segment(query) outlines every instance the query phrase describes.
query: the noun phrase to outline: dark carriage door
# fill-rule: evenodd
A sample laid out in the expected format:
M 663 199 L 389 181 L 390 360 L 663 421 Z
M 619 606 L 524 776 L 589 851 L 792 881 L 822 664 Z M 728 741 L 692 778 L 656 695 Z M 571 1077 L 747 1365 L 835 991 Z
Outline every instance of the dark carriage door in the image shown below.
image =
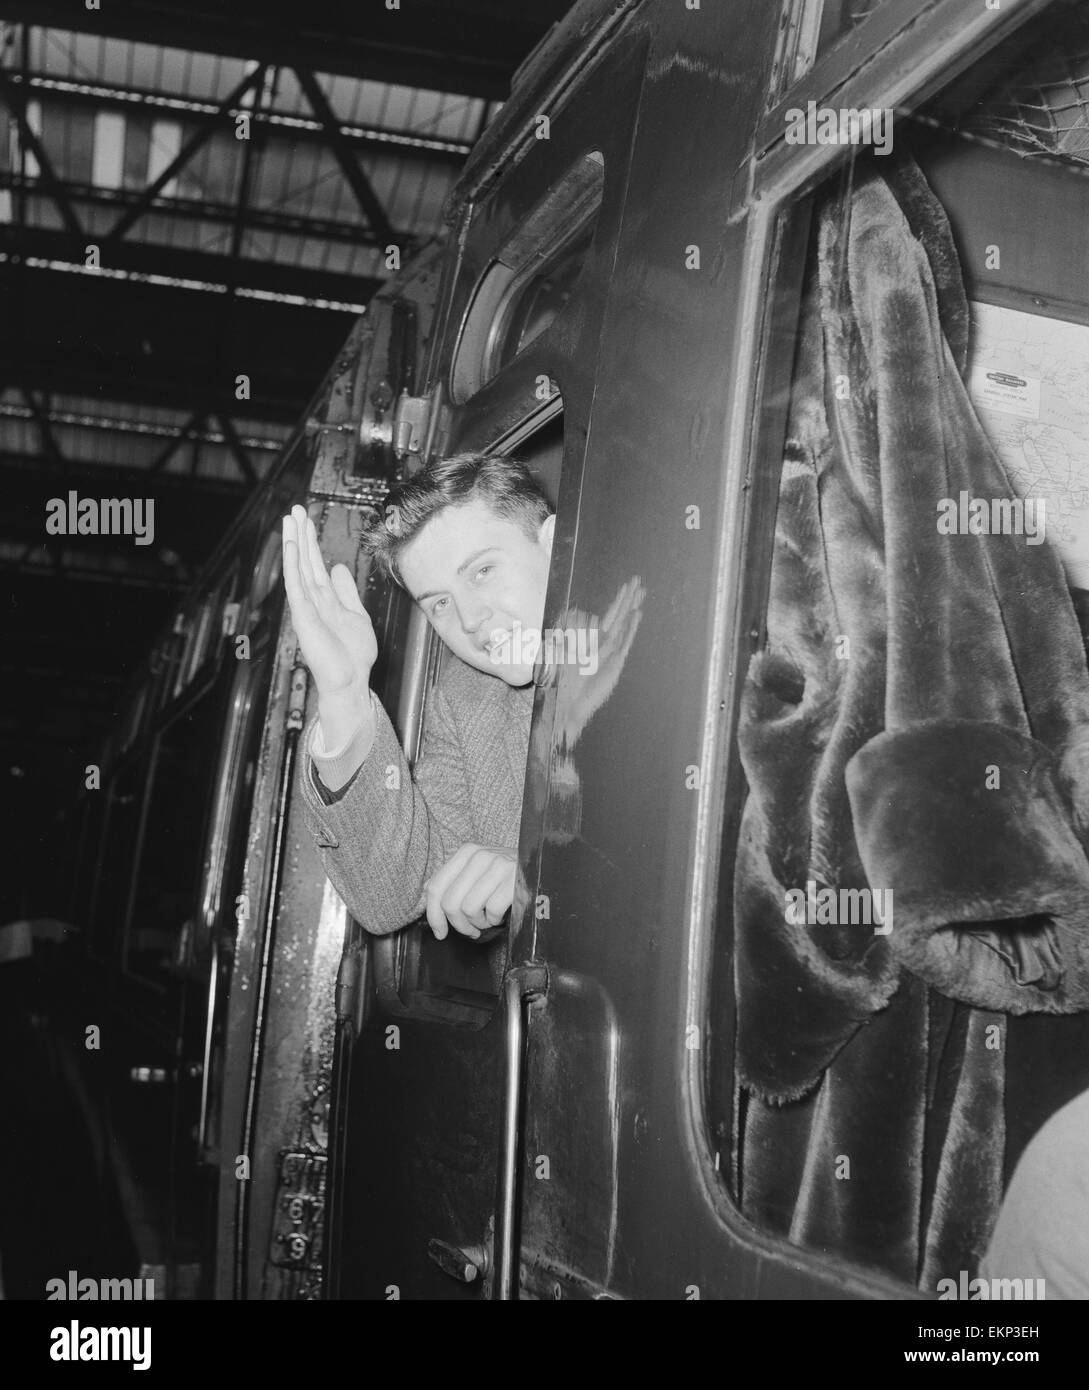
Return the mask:
M 542 828 L 530 794 L 522 812 L 520 852 L 522 888 L 513 905 L 510 929 L 480 944 L 453 934 L 437 943 L 424 920 L 384 939 L 350 935 L 364 978 L 350 1059 L 342 1073 L 329 1289 L 333 1297 L 375 1299 L 500 1297 L 495 1281 L 496 1222 L 503 1238 L 513 1196 L 502 1188 L 519 1135 L 504 1123 L 504 1092 L 513 1072 L 506 1056 L 518 1033 L 508 1028 L 510 982 L 519 977 L 534 933 L 532 890 Z M 551 139 L 534 144 L 473 209 L 430 384 L 438 412 L 430 458 L 476 448 L 508 453 L 529 465 L 558 512 L 545 622 L 566 603 L 566 571 L 576 523 L 582 455 L 589 426 L 597 346 L 622 199 L 641 66 L 631 48 L 620 46 L 552 121 Z M 404 655 L 380 690 L 411 763 L 420 745 L 434 685 L 449 657 L 415 611 L 402 629 Z M 614 98 L 603 104 L 596 81 Z

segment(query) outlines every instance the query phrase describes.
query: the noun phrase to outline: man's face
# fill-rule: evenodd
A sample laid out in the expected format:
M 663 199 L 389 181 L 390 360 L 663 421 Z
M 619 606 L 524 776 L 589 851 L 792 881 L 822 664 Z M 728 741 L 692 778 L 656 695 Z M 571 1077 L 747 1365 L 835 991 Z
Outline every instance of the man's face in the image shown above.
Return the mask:
M 514 686 L 524 686 L 532 680 L 533 660 L 517 659 L 524 655 L 517 634 L 540 631 L 544 610 L 555 517 L 547 518 L 533 540 L 515 523 L 494 513 L 485 501 L 475 500 L 446 508 L 432 517 L 400 554 L 399 569 L 406 588 L 421 607 L 443 642 L 463 661 Z M 492 651 L 506 657 L 497 663 Z

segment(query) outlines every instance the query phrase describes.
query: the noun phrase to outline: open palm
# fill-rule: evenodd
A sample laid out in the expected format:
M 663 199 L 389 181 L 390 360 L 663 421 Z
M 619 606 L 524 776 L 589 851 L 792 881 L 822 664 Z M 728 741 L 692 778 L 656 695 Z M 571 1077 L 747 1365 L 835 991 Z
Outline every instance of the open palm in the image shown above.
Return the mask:
M 283 572 L 291 615 L 303 657 L 321 697 L 364 694 L 369 686 L 370 673 L 377 658 L 377 643 L 373 628 L 347 566 L 338 563 L 329 575 L 321 555 L 314 524 L 300 505 L 283 518 Z

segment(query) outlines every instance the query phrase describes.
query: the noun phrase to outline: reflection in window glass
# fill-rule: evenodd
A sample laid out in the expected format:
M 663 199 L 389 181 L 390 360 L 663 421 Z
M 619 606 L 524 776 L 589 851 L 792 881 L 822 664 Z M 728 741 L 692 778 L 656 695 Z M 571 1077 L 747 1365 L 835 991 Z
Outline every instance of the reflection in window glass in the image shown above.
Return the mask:
M 80 813 L 81 823 L 77 855 L 72 873 L 73 890 L 69 913 L 70 920 L 83 932 L 88 933 L 92 923 L 97 868 L 106 802 L 102 792 L 98 791 L 85 795 Z
M 564 310 L 570 299 L 593 241 L 593 227 L 589 226 L 550 263 L 534 275 L 516 294 L 506 316 L 492 367 L 497 372 L 544 332 Z
M 139 731 L 148 695 L 148 687 L 146 683 L 141 685 L 130 705 L 125 725 L 125 730 L 122 742 L 122 748 L 127 749 L 135 739 Z
M 1048 170 L 1054 191 L 1045 221 L 1024 216 L 1030 166 L 954 136 L 958 171 L 939 201 L 924 171 L 935 158 L 933 128 L 902 123 L 893 159 L 864 154 L 791 215 L 790 234 L 809 240 L 799 284 L 797 255 L 784 256 L 778 293 L 794 302 L 796 333 L 773 338 L 765 419 L 786 399 L 777 432 L 765 433 L 757 474 L 779 476 L 774 528 L 746 568 L 766 576 L 765 645 L 751 660 L 741 692 L 736 753 L 747 784 L 735 854 L 725 856 L 724 915 L 732 920 L 732 953 L 719 957 L 715 1022 L 731 1021 L 735 1037 L 733 1076 L 708 1075 L 724 1171 L 745 1217 L 786 1241 L 861 1264 L 934 1294 L 988 1271 L 990 1277 L 1036 1278 L 1047 1251 L 1004 1249 L 1002 1269 L 987 1263 L 987 1244 L 1016 1163 L 1049 1117 L 1089 1087 L 1089 860 L 1075 807 L 1089 800 L 1089 774 L 1071 765 L 1089 738 L 1089 596 L 1056 531 L 1039 526 L 1039 496 L 1048 493 L 1047 516 L 1082 502 L 1077 472 L 1089 477 L 1089 420 L 1081 387 L 1089 357 L 1081 332 L 1036 333 L 1033 371 L 1008 367 L 1017 344 L 972 336 L 971 300 L 993 293 L 993 272 L 964 230 L 976 215 L 977 178 L 997 179 L 1003 263 L 1049 274 L 1084 234 L 1084 200 L 1065 198 L 1068 182 L 1083 177 L 1075 160 Z M 1040 1231 L 1042 1209 L 1021 1186 L 1003 1228 Z M 1009 283 L 1002 295 L 1029 308 L 1041 286 Z M 1081 282 L 1074 312 L 1089 322 L 1089 288 Z M 971 367 L 980 354 L 998 364 L 990 379 Z M 1069 1190 L 1069 1220 L 1087 1219 Z M 1055 1165 L 1085 1163 L 1068 1151 Z
M 819 38 L 819 50 L 822 54 L 867 19 L 885 4 L 888 0 L 824 0 L 820 21 Z M 819 0 L 816 9 L 821 10 Z
M 106 834 L 95 898 L 92 948 L 97 955 L 115 957 L 119 949 L 131 887 L 142 793 L 146 770 L 143 760 L 137 752 L 137 761 L 108 771 L 104 778 L 103 791 L 108 803 Z
M 178 956 L 182 933 L 194 925 L 205 818 L 216 770 L 220 725 L 220 703 L 214 687 L 170 723 L 160 737 L 148 805 L 135 900 L 127 938 L 126 967 L 147 978 L 164 981 Z
M 214 959 L 206 959 L 204 969 L 217 971 L 214 1015 L 211 1021 L 210 1071 L 208 1079 L 208 1128 L 206 1134 L 206 1153 L 216 1153 L 220 1140 L 220 1112 L 226 1043 L 227 1008 L 232 967 L 236 904 L 243 890 L 247 842 L 269 690 L 270 654 L 267 648 L 261 652 L 255 651 L 250 661 L 238 664 L 247 668 L 245 688 L 237 691 L 232 718 L 236 722 L 237 762 L 225 793 L 230 800 L 221 832 L 224 840 L 220 882 L 218 886 L 219 918 L 214 930 L 219 948 Z
M 452 364 L 451 391 L 455 403 L 465 402 L 532 341 L 543 334 L 565 308 L 588 256 L 604 190 L 604 161 L 600 151 L 585 154 L 550 190 L 537 206 L 509 235 L 481 274 L 470 299 Z
M 773 92 L 776 98 L 782 97 L 790 86 L 805 76 L 814 66 L 815 62 L 883 6 L 888 0 L 783 0 L 783 12 L 772 77 Z
M 254 580 L 251 590 L 251 603 L 254 608 L 261 604 L 270 593 L 277 589 L 281 577 L 283 537 L 275 530 L 266 541 L 257 564 Z

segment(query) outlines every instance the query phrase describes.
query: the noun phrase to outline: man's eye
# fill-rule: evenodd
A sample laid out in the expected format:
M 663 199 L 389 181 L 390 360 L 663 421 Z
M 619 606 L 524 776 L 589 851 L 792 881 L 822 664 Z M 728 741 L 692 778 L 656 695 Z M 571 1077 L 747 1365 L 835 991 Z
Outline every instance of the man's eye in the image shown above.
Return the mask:
M 443 612 L 448 602 L 448 598 L 441 598 L 436 601 L 431 610 L 433 616 L 438 616 Z
M 494 563 L 487 563 L 479 568 L 477 572 L 477 578 L 479 579 L 494 568 Z

